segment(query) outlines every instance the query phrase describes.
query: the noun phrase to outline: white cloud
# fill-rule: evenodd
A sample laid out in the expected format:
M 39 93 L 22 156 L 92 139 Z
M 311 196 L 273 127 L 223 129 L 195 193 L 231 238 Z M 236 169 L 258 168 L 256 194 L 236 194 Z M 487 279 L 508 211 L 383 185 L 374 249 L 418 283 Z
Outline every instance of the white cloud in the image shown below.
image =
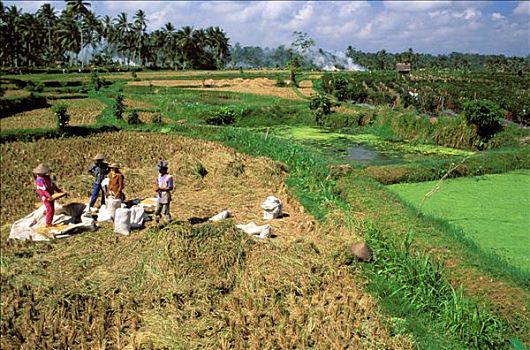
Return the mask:
M 513 12 L 493 1 L 387 1 L 380 3 L 364 1 L 147 1 L 91 1 L 92 8 L 99 16 L 108 15 L 114 17 L 120 12 L 126 12 L 131 20 L 136 10 L 142 9 L 147 13 L 149 31 L 155 30 L 170 22 L 178 29 L 185 25 L 201 28 L 218 25 L 226 32 L 232 45 L 239 41 L 243 46 L 255 45 L 272 47 L 280 45 L 289 45 L 293 40 L 293 30 L 305 32 L 316 41 L 316 46 L 328 50 L 344 50 L 349 44 L 361 50 L 374 52 L 384 49 L 390 52 L 400 52 L 412 47 L 415 51 L 437 53 L 456 51 L 466 52 L 501 53 L 508 55 L 527 55 L 529 51 L 530 1 L 524 1 L 511 5 Z M 15 5 L 28 12 L 35 12 L 45 1 L 4 1 L 5 6 Z M 58 10 L 65 7 L 65 1 L 51 3 Z
M 526 15 L 530 16 L 530 2 L 526 1 L 520 1 L 516 7 L 513 11 L 514 14 L 519 15 Z
M 492 16 L 492 20 L 496 21 L 504 19 L 506 19 L 506 17 L 501 14 L 497 12 L 493 12 L 495 13 L 492 13 L 491 18 Z
M 35 13 L 42 5 L 46 3 L 50 3 L 54 9 L 58 12 L 65 8 L 65 1 L 5 1 L 3 6 L 8 7 L 14 5 L 20 9 L 24 12 Z
M 450 7 L 452 2 L 450 1 L 400 1 L 388 0 L 383 2 L 385 7 L 388 11 L 411 12 L 420 12 L 431 11 L 437 9 Z

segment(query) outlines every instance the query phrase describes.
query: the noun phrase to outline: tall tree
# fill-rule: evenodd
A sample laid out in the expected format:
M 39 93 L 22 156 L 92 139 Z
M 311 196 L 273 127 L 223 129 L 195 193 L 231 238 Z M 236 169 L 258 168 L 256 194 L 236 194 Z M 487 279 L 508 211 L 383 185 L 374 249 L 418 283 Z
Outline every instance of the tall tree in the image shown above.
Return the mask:
M 142 66 L 145 66 L 146 60 L 149 54 L 147 48 L 148 50 L 148 37 L 146 32 L 147 26 L 147 20 L 146 15 L 144 11 L 140 9 L 135 13 L 134 18 L 134 22 L 132 27 L 134 35 L 135 56 L 139 58 Z
M 127 65 L 129 65 L 131 59 L 132 53 L 134 46 L 132 42 L 131 29 L 131 25 L 128 21 L 127 15 L 125 12 L 121 12 L 115 20 L 115 29 L 117 48 L 118 52 L 122 54 L 122 57 L 125 57 L 127 61 Z
M 41 6 L 37 12 L 37 18 L 42 25 L 46 33 L 46 38 L 44 44 L 46 48 L 45 55 L 45 61 L 51 64 L 56 56 L 57 49 L 55 48 L 55 44 L 56 40 L 51 36 L 56 27 L 58 22 L 58 18 L 53 7 L 48 3 L 46 3 Z
M 196 49 L 196 41 L 198 37 L 194 36 L 195 31 L 193 27 L 189 26 L 183 26 L 176 34 L 176 42 L 181 51 L 183 60 L 183 69 L 189 69 L 192 65 L 192 58 L 194 53 Z
M 83 32 L 83 21 L 86 17 L 89 12 L 90 3 L 82 0 L 66 0 L 67 4 L 66 8 L 67 12 L 71 15 L 75 22 L 78 31 L 80 36 L 80 40 L 79 51 L 77 51 L 77 60 L 79 60 L 79 53 L 84 49 L 85 43 Z M 81 64 L 83 68 L 84 63 L 81 58 Z

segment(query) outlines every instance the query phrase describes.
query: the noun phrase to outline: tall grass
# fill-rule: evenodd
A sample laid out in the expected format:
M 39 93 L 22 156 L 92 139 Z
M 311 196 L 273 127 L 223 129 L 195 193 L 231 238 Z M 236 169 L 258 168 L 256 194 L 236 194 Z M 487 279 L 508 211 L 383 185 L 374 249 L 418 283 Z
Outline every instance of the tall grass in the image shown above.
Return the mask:
M 368 220 L 365 224 L 367 240 L 374 250 L 376 258 L 373 264 L 365 270 L 367 278 L 373 281 L 370 289 L 383 298 L 390 298 L 396 303 L 393 307 L 394 311 L 420 313 L 436 327 L 440 327 L 447 333 L 463 342 L 467 346 L 478 349 L 487 348 L 497 348 L 506 346 L 506 341 L 503 336 L 505 329 L 501 319 L 484 309 L 478 307 L 477 303 L 465 296 L 461 288 L 455 289 L 445 280 L 443 268 L 441 264 L 432 259 L 430 255 L 413 246 L 413 234 L 409 232 L 400 242 L 392 233 L 384 233 Z M 412 327 L 408 328 L 415 333 L 424 331 L 423 327 Z

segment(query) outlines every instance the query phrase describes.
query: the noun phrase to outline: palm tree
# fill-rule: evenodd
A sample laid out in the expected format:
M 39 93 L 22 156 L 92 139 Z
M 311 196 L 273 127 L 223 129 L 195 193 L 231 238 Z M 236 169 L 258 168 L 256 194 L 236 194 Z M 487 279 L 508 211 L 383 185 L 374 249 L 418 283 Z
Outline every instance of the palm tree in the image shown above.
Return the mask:
M 207 36 L 209 45 L 213 48 L 217 69 L 222 68 L 228 60 L 230 56 L 230 49 L 229 40 L 223 30 L 218 27 L 209 27 L 206 31 Z
M 140 9 L 135 13 L 133 27 L 134 36 L 135 52 L 139 57 L 141 61 L 142 66 L 144 66 L 146 58 L 148 53 L 147 54 L 146 48 L 148 47 L 147 42 L 147 33 L 146 35 L 147 22 L 146 15 L 144 11 Z
M 80 40 L 79 51 L 77 51 L 77 58 L 80 52 L 84 46 L 84 41 L 82 23 L 82 19 L 86 17 L 89 11 L 90 3 L 86 2 L 82 0 L 67 0 L 67 4 L 66 9 L 72 16 L 76 23 L 77 28 L 80 34 Z M 83 62 L 81 59 L 81 64 L 83 68 Z
M 18 68 L 21 48 L 21 40 L 22 40 L 20 31 L 21 11 L 14 4 L 7 9 L 2 17 L 5 30 L 4 33 L 4 39 L 5 41 L 2 46 L 3 48 L 0 52 L 3 60 L 9 64 L 7 65 Z
M 195 30 L 190 26 L 183 26 L 176 34 L 176 42 L 182 53 L 183 61 L 183 68 L 186 69 L 192 64 L 191 60 L 196 49 L 196 43 L 198 37 L 194 36 Z
M 45 60 L 49 63 L 51 63 L 54 57 L 54 52 L 56 51 L 54 47 L 54 40 L 52 40 L 52 33 L 57 25 L 58 19 L 54 8 L 49 4 L 47 3 L 42 5 L 39 9 L 36 14 L 38 19 L 42 26 L 46 31 L 46 43 L 45 45 L 47 49 L 45 53 Z
M 121 12 L 115 20 L 115 30 L 117 46 L 118 51 L 127 59 L 127 64 L 128 66 L 131 59 L 131 54 L 133 47 L 130 33 L 131 31 L 131 25 L 128 21 L 127 15 L 125 12 Z
M 75 20 L 72 14 L 67 11 L 63 11 L 61 15 L 57 29 L 57 38 L 59 45 L 62 49 L 62 53 L 68 51 L 76 53 L 76 60 L 81 49 L 81 33 Z M 70 59 L 70 65 L 72 63 Z
M 175 30 L 175 28 L 170 21 L 162 28 L 162 37 L 164 41 L 163 46 L 164 56 L 165 62 L 169 61 L 169 65 L 172 69 L 176 69 L 177 41 Z
M 39 58 L 39 47 L 42 48 L 42 41 L 41 28 L 38 22 L 33 15 L 28 13 L 24 13 L 20 18 L 20 30 L 22 47 L 24 50 L 22 58 L 24 59 L 26 67 L 30 67 L 36 65 Z

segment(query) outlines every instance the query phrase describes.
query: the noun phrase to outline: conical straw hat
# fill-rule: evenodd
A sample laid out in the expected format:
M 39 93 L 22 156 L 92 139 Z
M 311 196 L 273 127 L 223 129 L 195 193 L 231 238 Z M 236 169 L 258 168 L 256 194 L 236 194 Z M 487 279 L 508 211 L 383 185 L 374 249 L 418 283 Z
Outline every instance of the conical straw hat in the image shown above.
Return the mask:
M 105 155 L 103 153 L 99 153 L 92 159 L 95 160 L 103 160 L 105 159 Z
M 41 175 L 48 174 L 51 170 L 48 164 L 44 163 L 40 163 L 34 170 L 33 168 L 33 173 L 37 175 Z
M 109 167 L 110 168 L 121 168 L 120 164 L 116 162 L 114 162 L 110 164 Z
M 362 242 L 359 242 L 352 244 L 351 249 L 352 253 L 358 258 L 363 261 L 367 261 L 371 259 L 373 253 L 372 250 L 366 243 Z

